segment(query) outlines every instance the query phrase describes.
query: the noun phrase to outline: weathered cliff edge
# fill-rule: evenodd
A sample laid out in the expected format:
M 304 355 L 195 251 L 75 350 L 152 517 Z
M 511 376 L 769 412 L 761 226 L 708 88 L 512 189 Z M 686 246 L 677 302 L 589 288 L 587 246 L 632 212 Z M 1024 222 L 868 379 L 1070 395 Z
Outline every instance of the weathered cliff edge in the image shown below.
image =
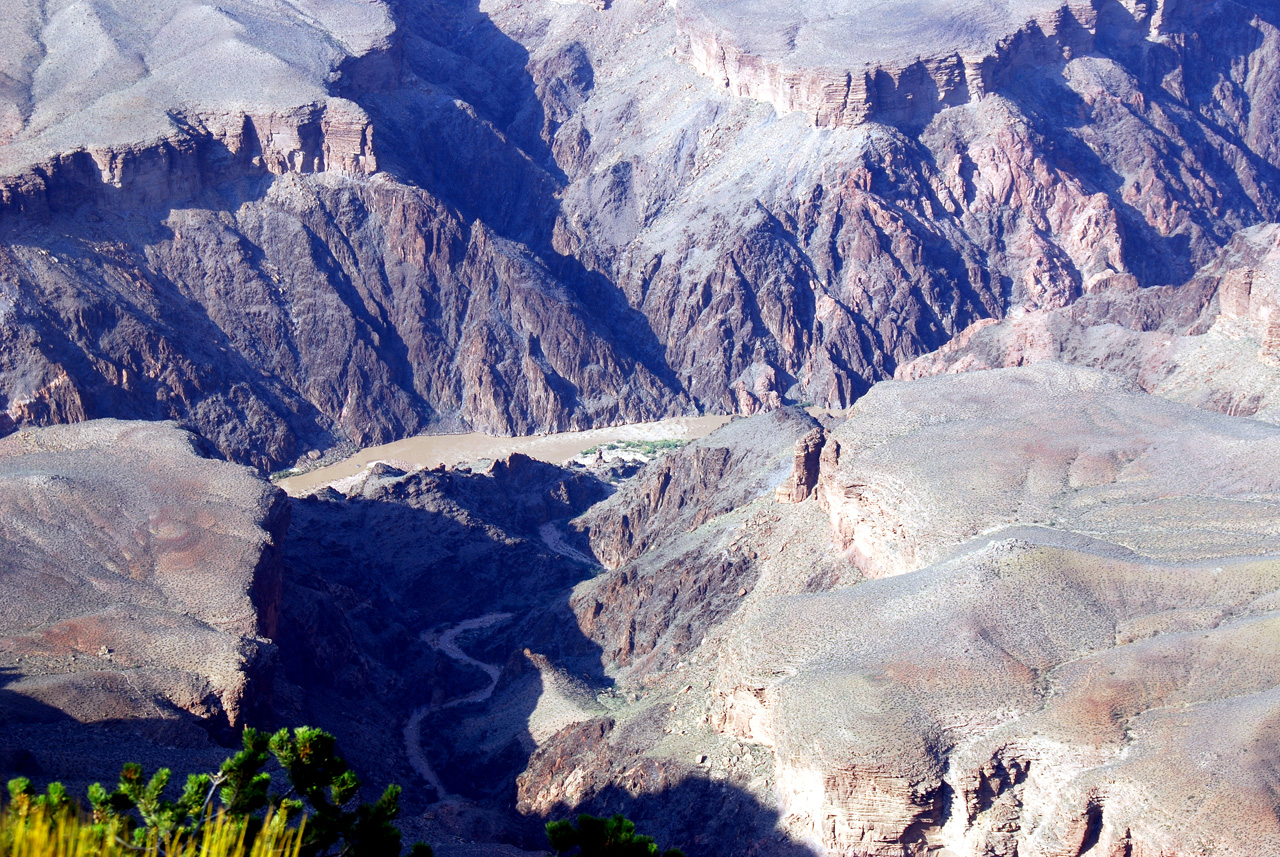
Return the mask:
M 802 113 L 818 128 L 852 127 L 870 121 L 898 125 L 923 125 L 944 108 L 962 105 L 1003 87 L 1028 66 L 1060 64 L 1092 50 L 1101 24 L 1110 40 L 1167 39 L 1163 19 L 1173 4 L 1084 2 L 1031 4 L 1023 19 L 1009 18 L 1004 33 L 995 28 L 982 34 L 990 44 L 959 45 L 926 38 L 912 45 L 850 44 L 844 56 L 834 56 L 830 48 L 811 57 L 797 48 L 796 38 L 812 25 L 801 12 L 794 23 L 788 19 L 766 25 L 786 30 L 785 36 L 754 34 L 750 14 L 715 0 L 684 0 L 677 5 L 678 29 L 687 41 L 686 61 L 702 74 L 720 83 L 733 95 L 769 103 L 780 113 Z M 959 19 L 985 11 L 951 3 L 934 10 L 922 3 L 903 11 L 891 3 L 859 4 L 849 10 L 836 3 L 814 12 L 820 22 L 823 13 L 844 12 L 850 36 L 864 26 L 859 17 L 898 17 L 887 29 L 921 27 L 916 17 Z M 946 20 L 941 26 L 956 30 L 956 41 L 964 41 L 963 26 Z
M 356 104 L 334 96 L 334 82 L 348 78 L 366 83 L 395 74 L 396 30 L 388 6 L 378 0 L 356 4 L 330 0 L 312 0 L 303 6 L 283 5 L 266 13 L 256 4 L 233 0 L 217 5 L 173 0 L 106 8 L 85 4 L 17 4 L 8 12 L 11 27 L 0 47 L 5 83 L 0 92 L 0 216 L 39 216 L 95 204 L 108 212 L 189 200 L 202 186 L 257 171 L 269 173 L 339 171 L 367 175 L 376 171 L 369 119 Z
M 127 745 L 82 752 L 93 734 L 74 731 L 52 741 L 60 722 L 75 722 L 130 731 L 158 743 L 195 748 L 209 741 L 204 732 L 243 726 L 246 720 L 269 715 L 276 634 L 281 610 L 280 542 L 289 523 L 285 496 L 247 468 L 201 457 L 195 437 L 169 424 L 102 421 L 19 432 L 0 441 L 0 585 L 6 610 L 0 620 L 0 667 L 5 679 L 0 705 L 6 712 L 5 750 L 29 754 L 40 768 L 74 778 Z
M 0 222 L 30 217 L 38 222 L 56 213 L 71 213 L 90 205 L 107 212 L 127 212 L 190 201 L 206 188 L 228 181 L 255 176 L 333 172 L 354 176 L 370 176 L 378 170 L 370 118 L 356 104 L 341 98 L 331 98 L 275 113 L 174 114 L 175 132 L 148 142 L 79 148 L 24 167 L 14 175 L 0 176 Z

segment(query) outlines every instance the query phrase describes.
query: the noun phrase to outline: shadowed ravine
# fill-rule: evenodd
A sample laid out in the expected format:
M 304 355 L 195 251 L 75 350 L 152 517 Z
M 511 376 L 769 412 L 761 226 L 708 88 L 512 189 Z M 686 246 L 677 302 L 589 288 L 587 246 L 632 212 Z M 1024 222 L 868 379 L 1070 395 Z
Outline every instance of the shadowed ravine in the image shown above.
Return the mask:
M 420 730 L 423 719 L 439 710 L 481 702 L 490 698 L 497 684 L 501 671 L 501 665 L 487 664 L 470 657 L 458 647 L 456 640 L 459 635 L 479 629 L 488 628 L 512 618 L 512 613 L 495 613 L 462 622 L 439 634 L 424 632 L 421 639 L 433 648 L 460 663 L 479 669 L 489 677 L 489 683 L 482 689 L 442 703 L 420 708 L 414 711 L 404 729 L 405 750 L 415 770 L 436 792 L 437 802 L 449 800 L 453 796 L 445 788 L 422 751 Z

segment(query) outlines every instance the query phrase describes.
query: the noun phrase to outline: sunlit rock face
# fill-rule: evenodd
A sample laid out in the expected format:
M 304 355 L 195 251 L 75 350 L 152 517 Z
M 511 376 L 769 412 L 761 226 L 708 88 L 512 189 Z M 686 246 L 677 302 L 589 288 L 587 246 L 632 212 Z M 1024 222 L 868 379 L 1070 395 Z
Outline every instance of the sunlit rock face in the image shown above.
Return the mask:
M 171 425 L 104 420 L 16 433 L 0 441 L 0 587 L 6 607 L 0 625 L 0 664 L 7 688 L 2 704 L 15 729 L 64 718 L 106 726 L 122 722 L 151 739 L 188 746 L 208 741 L 202 729 L 237 727 L 270 711 L 272 660 L 281 607 L 280 541 L 289 520 L 283 494 L 246 468 L 202 457 L 195 437 Z M 26 749 L 59 766 L 58 749 L 39 742 Z M 41 705 L 50 713 L 35 716 Z
M 779 828 L 821 853 L 883 857 L 1025 855 L 1250 855 L 1275 850 L 1280 839 L 1274 778 L 1279 673 L 1270 654 L 1276 644 L 1280 539 L 1280 429 L 1264 422 L 1208 412 L 1147 394 L 1115 375 L 1045 361 L 1035 366 L 878 385 L 838 424 L 827 426 L 814 498 L 794 502 L 786 467 L 774 472 L 779 493 L 737 499 L 732 510 L 658 542 L 617 568 L 579 586 L 572 601 L 581 628 L 600 644 L 627 703 L 612 706 L 607 719 L 542 740 L 519 784 L 522 806 L 622 807 L 611 790 L 654 795 L 681 777 L 731 784 L 772 809 Z M 688 831 L 683 810 L 654 802 L 654 823 Z M 709 609 L 695 619 L 679 595 L 696 586 Z M 796 458 L 795 434 L 777 438 L 776 457 Z M 637 631 L 667 623 L 666 632 L 642 638 Z
M 1280 548 L 1269 534 L 1275 507 L 1241 502 L 1252 491 L 1269 498 L 1278 486 L 1264 462 L 1275 439 L 1273 427 L 1256 421 L 1234 421 L 1126 390 L 1115 376 L 1047 362 L 1026 369 L 877 386 L 858 406 L 857 415 L 829 440 L 816 494 L 830 514 L 835 545 L 850 552 L 870 578 L 911 572 L 944 557 L 954 545 L 1005 524 L 1049 526 L 1106 539 L 1142 555 L 1167 560 L 1198 560 Z M 1241 449 L 1256 447 L 1258 458 L 1240 457 Z
M 1276 225 L 1265 225 L 1239 232 L 1218 256 L 1182 286 L 1139 289 L 1133 283 L 1117 282 L 1106 291 L 1088 295 L 1066 308 L 1014 313 L 999 322 L 993 319 L 975 323 L 942 348 L 899 367 L 897 377 L 907 379 L 1057 361 L 1102 368 L 1160 396 L 1233 415 L 1254 416 L 1275 423 L 1280 415 L 1280 233 Z
M 201 141 L 276 172 L 335 169 L 371 173 L 374 168 L 368 119 L 354 104 L 329 97 L 330 86 L 344 62 L 386 48 L 395 26 L 384 3 L 311 0 L 270 9 L 259 3 L 234 0 L 217 4 L 184 0 L 90 3 L 64 0 L 46 4 L 11 2 L 4 9 L 9 28 L 0 46 L 4 85 L 0 90 L 0 173 L 13 177 L 52 158 L 56 169 L 68 169 L 66 159 L 71 152 L 84 151 L 107 184 L 119 185 L 157 167 L 142 149 L 170 139 L 177 149 Z
M 678 5 L 681 30 L 689 39 L 689 62 L 700 72 L 723 84 L 732 94 L 766 101 L 783 113 L 801 112 L 818 127 L 848 127 L 864 122 L 923 123 L 941 108 L 963 104 L 998 87 L 1022 64 L 1060 62 L 1091 46 L 1099 15 L 1092 4 L 1029 0 L 998 4 L 972 2 L 877 0 L 828 0 L 794 5 L 763 0 L 684 0 Z M 1144 7 L 1135 24 L 1148 18 Z

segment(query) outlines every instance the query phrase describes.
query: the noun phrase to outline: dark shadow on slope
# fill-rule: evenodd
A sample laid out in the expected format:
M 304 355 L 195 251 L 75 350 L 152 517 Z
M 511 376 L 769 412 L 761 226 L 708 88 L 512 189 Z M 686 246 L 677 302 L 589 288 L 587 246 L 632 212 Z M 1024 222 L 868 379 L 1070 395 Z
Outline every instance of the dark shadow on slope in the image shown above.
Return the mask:
M 568 182 L 551 149 L 559 122 L 590 93 L 595 76 L 585 51 L 574 43 L 535 68 L 525 47 L 501 31 L 473 0 L 441 0 L 427 4 L 401 0 L 392 4 L 398 21 L 398 41 L 393 53 L 398 75 L 364 73 L 361 63 L 386 62 L 381 59 L 357 60 L 346 69 L 338 90 L 368 111 L 379 129 L 377 144 L 381 167 L 406 183 L 426 189 L 456 207 L 467 221 L 479 221 L 503 238 L 528 247 L 571 295 L 589 332 L 647 368 L 676 398 L 683 392 L 680 380 L 665 362 L 664 351 L 649 322 L 608 278 L 554 247 L 561 192 Z
M 22 362 L 26 350 L 64 372 L 74 388 L 75 405 L 35 398 L 17 427 L 98 418 L 172 420 L 208 438 L 226 459 L 270 470 L 312 448 L 335 444 L 332 423 L 285 381 L 268 373 L 220 326 L 197 295 L 156 268 L 148 248 L 176 237 L 168 222 L 175 209 L 194 208 L 222 214 L 263 199 L 274 178 L 215 140 L 196 136 L 187 150 L 171 147 L 168 170 L 186 181 L 159 181 L 163 194 L 148 184 L 145 172 L 120 188 L 103 182 L 97 167 L 83 151 L 61 161 L 59 169 L 46 174 L 40 192 L 18 197 L 0 214 L 0 238 L 5 250 L 39 256 L 39 267 L 4 253 L 21 291 L 5 358 Z
M 725 857 L 815 857 L 815 849 L 791 839 L 776 828 L 780 819 L 776 811 L 762 806 L 751 794 L 734 785 L 694 775 L 688 775 L 660 789 L 633 794 L 622 788 L 611 786 L 574 807 L 560 806 L 548 814 L 552 819 L 573 818 L 582 811 L 605 817 L 620 813 L 635 822 L 639 832 L 654 836 L 660 847 L 679 847 L 690 857 L 721 855 Z
M 420 781 L 405 753 L 403 727 L 413 712 L 463 699 L 488 685 L 488 676 L 430 644 L 458 624 L 494 614 L 511 614 L 497 624 L 460 637 L 457 644 L 482 662 L 504 664 L 513 652 L 538 643 L 534 615 L 549 604 L 565 600 L 569 588 L 591 572 L 587 565 L 558 556 L 544 541 L 539 531 L 602 498 L 608 490 L 596 480 L 518 456 L 481 474 L 440 470 L 407 476 L 387 469 L 377 474 L 350 500 L 334 492 L 294 502 L 292 527 L 283 551 L 288 569 L 279 643 L 284 676 L 294 686 L 283 690 L 285 720 L 314 721 L 333 730 L 362 762 L 386 768 L 395 759 L 398 778 L 418 781 L 421 787 L 408 790 L 411 804 L 421 809 L 433 795 Z M 597 664 L 591 682 L 603 685 L 598 648 L 557 624 L 547 656 Z M 423 751 L 429 758 L 441 754 L 433 720 L 424 731 Z M 523 767 L 507 748 L 491 754 L 502 759 L 494 776 Z M 519 751 L 526 738 L 515 730 L 510 737 Z M 489 791 L 491 776 L 480 776 Z M 447 781 L 449 791 L 462 788 Z
M 596 571 L 549 548 L 545 527 L 568 537 L 562 523 L 602 497 L 608 490 L 585 474 L 517 458 L 480 473 L 441 470 L 407 475 L 383 467 L 349 500 L 333 492 L 295 502 L 292 528 L 284 549 L 288 570 L 280 646 L 287 688 L 277 692 L 283 721 L 301 718 L 334 731 L 357 766 L 405 784 L 405 825 L 416 839 L 508 844 L 531 850 L 545 849 L 544 821 L 581 811 L 628 814 L 645 832 L 695 855 L 761 854 L 809 857 L 810 851 L 776 834 L 777 814 L 734 785 L 710 780 L 690 761 L 655 762 L 642 756 L 663 726 L 651 717 L 635 718 L 617 732 L 604 704 L 613 694 L 598 643 L 584 635 L 568 602 L 570 587 Z M 551 776 L 538 787 L 555 789 L 557 776 L 547 754 L 567 754 L 586 764 L 600 785 L 587 790 L 580 807 L 552 806 L 545 815 L 516 808 L 523 795 L 518 776 Z M 530 731 L 536 708 L 552 697 L 582 706 L 565 730 L 541 752 Z M 434 790 L 407 756 L 405 724 L 417 723 L 420 750 L 447 794 Z M 465 660 L 447 653 L 442 640 L 465 622 L 499 613 L 511 615 L 452 638 Z M 598 739 L 614 734 L 633 750 L 610 748 Z M 501 668 L 495 682 L 471 661 Z M 637 797 L 608 782 L 635 782 Z M 643 772 L 628 780 L 622 771 L 628 764 Z
M 148 773 L 167 766 L 179 773 L 179 780 L 188 772 L 214 771 L 229 754 L 222 728 L 163 701 L 156 701 L 168 716 L 109 719 L 83 723 L 62 710 L 12 688 L 23 676 L 16 668 L 0 668 L 0 784 L 14 777 L 27 777 L 41 790 L 52 781 L 63 782 L 71 795 L 87 806 L 86 791 L 91 782 L 115 783 L 125 762 L 138 762 Z

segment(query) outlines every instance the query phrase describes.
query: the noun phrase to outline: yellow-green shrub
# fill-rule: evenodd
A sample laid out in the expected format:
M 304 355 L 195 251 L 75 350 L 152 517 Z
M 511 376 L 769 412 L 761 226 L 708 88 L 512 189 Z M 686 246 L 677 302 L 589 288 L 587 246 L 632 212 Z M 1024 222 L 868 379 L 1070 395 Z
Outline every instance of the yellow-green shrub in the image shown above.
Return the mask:
M 191 774 L 176 801 L 167 796 L 172 770 L 162 767 L 148 778 L 139 764 L 125 763 L 114 791 L 96 782 L 87 790 L 93 817 L 81 816 L 79 807 L 59 782 L 50 783 L 42 794 L 24 776 L 8 781 L 9 802 L 0 831 L 0 857 L 69 857 L 138 854 L 148 857 L 386 857 L 400 857 L 401 833 L 392 822 L 399 814 L 400 787 L 392 783 L 373 804 L 360 800 L 360 780 L 337 753 L 333 735 L 310 727 L 284 728 L 272 735 L 249 728 L 242 733 L 242 749 L 222 763 L 215 773 Z M 290 786 L 283 794 L 271 792 L 272 776 L 265 768 L 273 758 Z M 414 843 L 409 857 L 432 857 L 429 845 Z
M 271 824 L 269 818 L 254 837 L 247 836 L 244 822 L 220 813 L 212 817 L 193 835 L 175 834 L 162 842 L 153 837 L 137 847 L 112 834 L 106 826 L 94 823 L 69 806 L 51 810 L 44 806 L 34 806 L 23 812 L 11 805 L 0 814 L 0 857 L 298 857 L 303 838 L 303 828 Z

